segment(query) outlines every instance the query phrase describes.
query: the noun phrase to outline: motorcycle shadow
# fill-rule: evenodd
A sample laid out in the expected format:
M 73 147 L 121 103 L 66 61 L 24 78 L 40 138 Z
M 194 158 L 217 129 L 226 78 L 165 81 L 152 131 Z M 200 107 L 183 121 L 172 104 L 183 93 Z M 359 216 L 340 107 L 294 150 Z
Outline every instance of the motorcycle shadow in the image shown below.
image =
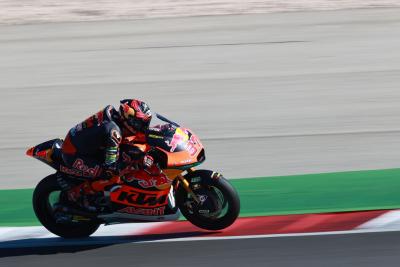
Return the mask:
M 166 234 L 151 234 L 143 235 L 121 236 L 100 236 L 77 239 L 65 239 L 57 237 L 47 238 L 30 238 L 0 242 L 0 258 L 33 255 L 48 255 L 60 253 L 73 253 L 98 249 L 103 247 L 107 247 L 115 245 L 131 243 L 137 243 L 168 240 L 173 239 L 205 236 L 218 233 L 219 232 L 189 231 L 190 232 L 185 232 Z

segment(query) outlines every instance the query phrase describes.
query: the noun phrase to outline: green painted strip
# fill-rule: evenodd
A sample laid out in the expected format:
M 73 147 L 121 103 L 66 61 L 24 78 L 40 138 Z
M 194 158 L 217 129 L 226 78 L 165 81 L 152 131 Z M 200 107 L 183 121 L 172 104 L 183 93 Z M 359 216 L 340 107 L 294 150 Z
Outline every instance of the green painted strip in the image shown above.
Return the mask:
M 240 194 L 241 202 L 241 217 L 250 216 L 311 213 L 347 211 L 400 208 L 400 169 L 381 170 L 348 172 L 274 177 L 266 177 L 230 180 Z M 17 190 L 0 190 L 0 226 L 18 226 L 39 225 L 31 207 L 32 189 L 19 189 Z
M 241 199 L 241 216 L 277 215 L 282 214 L 296 214 L 330 212 L 400 208 L 400 169 L 388 169 L 386 170 L 377 170 L 304 175 L 288 176 L 264 178 L 256 178 L 232 180 L 233 185 L 237 188 Z
M 34 213 L 31 202 L 32 198 L 33 189 L 18 189 L 16 190 L 0 190 L 0 226 L 29 226 L 40 225 Z

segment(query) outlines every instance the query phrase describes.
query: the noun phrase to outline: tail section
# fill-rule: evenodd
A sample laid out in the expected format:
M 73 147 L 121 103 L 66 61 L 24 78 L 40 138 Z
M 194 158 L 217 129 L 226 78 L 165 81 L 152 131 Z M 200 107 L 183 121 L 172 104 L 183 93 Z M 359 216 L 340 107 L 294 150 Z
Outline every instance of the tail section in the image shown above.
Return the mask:
M 26 152 L 26 155 L 29 156 L 34 157 L 34 151 L 35 147 L 33 147 L 29 148 Z
M 26 155 L 37 159 L 56 169 L 58 169 L 61 159 L 60 155 L 61 153 L 62 140 L 60 139 L 53 139 L 37 145 L 28 149 L 26 152 Z

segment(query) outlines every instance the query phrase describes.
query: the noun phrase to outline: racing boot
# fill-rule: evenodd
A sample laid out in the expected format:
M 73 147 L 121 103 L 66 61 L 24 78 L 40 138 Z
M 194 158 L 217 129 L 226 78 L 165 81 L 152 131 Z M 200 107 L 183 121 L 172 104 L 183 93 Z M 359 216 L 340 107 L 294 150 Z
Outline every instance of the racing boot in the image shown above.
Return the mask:
M 86 181 L 81 184 L 74 187 L 68 191 L 67 196 L 69 201 L 86 210 L 92 212 L 96 212 L 97 208 L 92 204 L 93 202 L 94 197 L 96 193 L 92 188 L 89 181 Z

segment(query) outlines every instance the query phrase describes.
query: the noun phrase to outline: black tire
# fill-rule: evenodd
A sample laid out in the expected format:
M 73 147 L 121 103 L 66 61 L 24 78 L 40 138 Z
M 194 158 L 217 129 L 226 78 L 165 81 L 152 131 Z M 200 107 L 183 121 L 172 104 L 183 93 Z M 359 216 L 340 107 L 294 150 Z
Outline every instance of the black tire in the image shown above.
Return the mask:
M 51 232 L 58 236 L 65 238 L 81 238 L 88 237 L 96 231 L 100 225 L 99 223 L 90 221 L 84 222 L 75 223 L 71 222 L 70 224 L 61 223 L 57 223 L 53 215 L 52 208 L 49 201 L 49 197 L 52 192 L 61 191 L 61 189 L 56 179 L 56 175 L 54 174 L 46 177 L 39 182 L 34 191 L 32 200 L 33 204 L 34 211 L 37 217 L 44 227 Z
M 221 230 L 229 226 L 234 223 L 238 216 L 240 211 L 240 202 L 238 194 L 231 184 L 225 178 L 221 176 L 216 177 L 214 172 L 207 170 L 197 170 L 186 175 L 185 177 L 191 185 L 192 190 L 196 193 L 197 191 L 193 186 L 192 179 L 201 177 L 200 183 L 202 187 L 215 188 L 221 192 L 227 205 L 227 211 L 222 217 L 214 218 L 204 216 L 199 213 L 195 212 L 186 205 L 185 204 L 188 200 L 188 194 L 182 186 L 179 186 L 176 195 L 176 201 L 179 208 L 184 217 L 193 224 L 203 229 L 210 230 Z

